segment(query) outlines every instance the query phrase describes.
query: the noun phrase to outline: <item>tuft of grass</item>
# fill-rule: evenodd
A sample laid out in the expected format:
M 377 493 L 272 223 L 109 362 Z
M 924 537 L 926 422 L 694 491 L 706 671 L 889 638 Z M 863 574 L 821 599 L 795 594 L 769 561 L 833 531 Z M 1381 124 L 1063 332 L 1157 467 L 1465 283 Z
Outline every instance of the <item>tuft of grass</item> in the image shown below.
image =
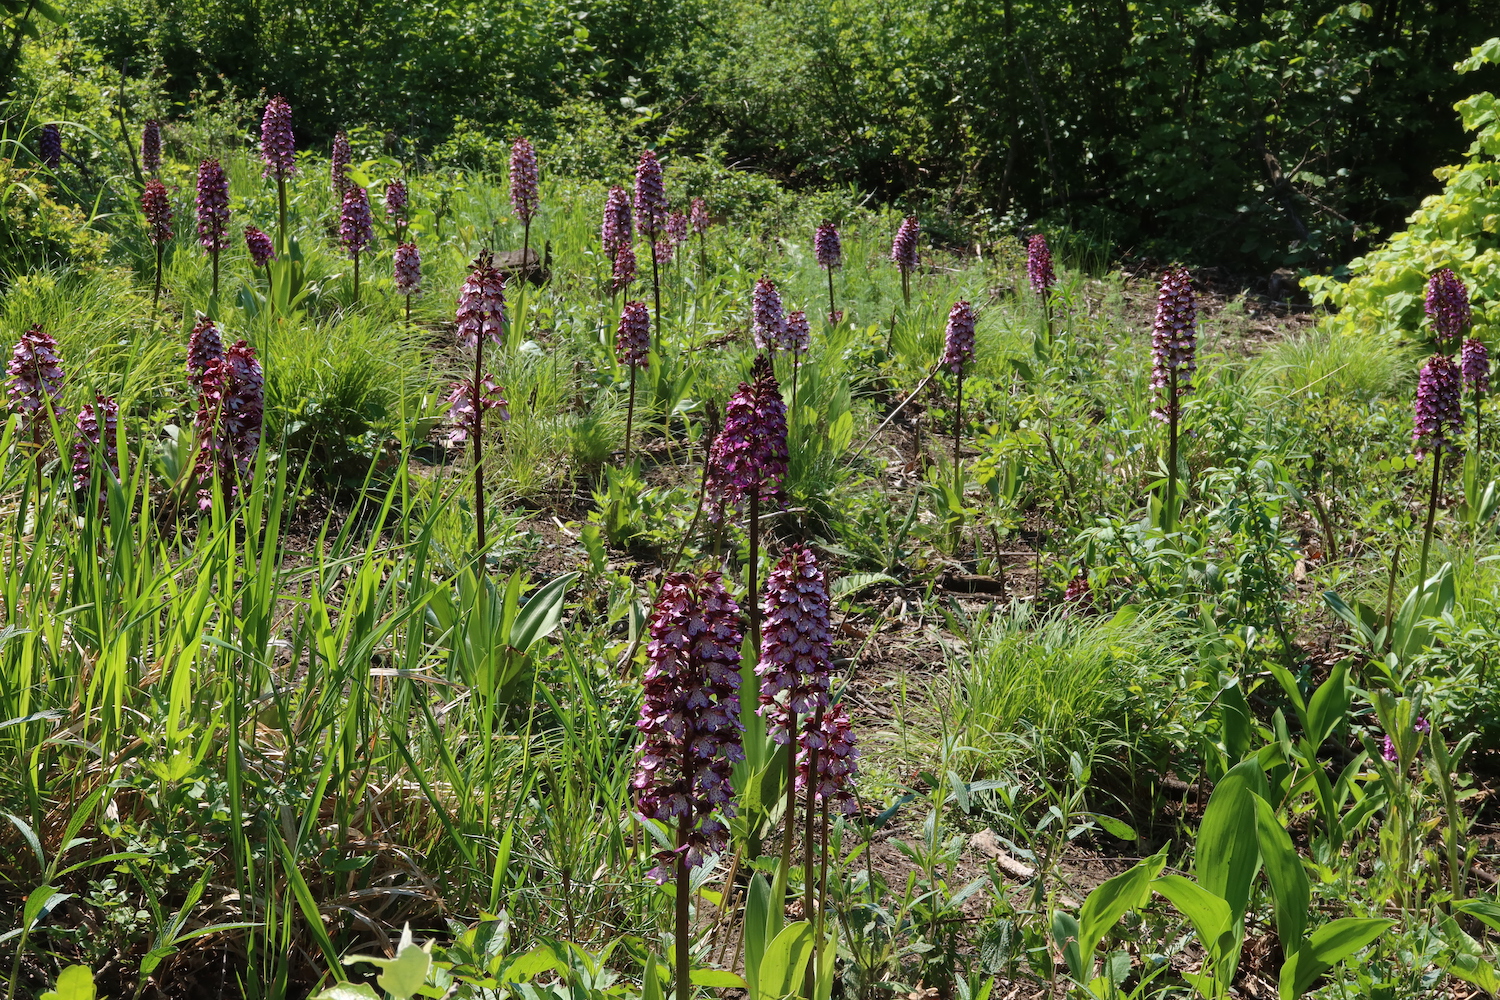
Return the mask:
M 1308 393 L 1364 399 L 1397 394 L 1403 391 L 1411 380 L 1414 369 L 1412 352 L 1386 338 L 1373 335 L 1348 335 L 1321 328 L 1280 341 L 1259 354 L 1249 366 L 1248 377 L 1252 383 L 1270 392 L 1288 397 L 1301 397 Z

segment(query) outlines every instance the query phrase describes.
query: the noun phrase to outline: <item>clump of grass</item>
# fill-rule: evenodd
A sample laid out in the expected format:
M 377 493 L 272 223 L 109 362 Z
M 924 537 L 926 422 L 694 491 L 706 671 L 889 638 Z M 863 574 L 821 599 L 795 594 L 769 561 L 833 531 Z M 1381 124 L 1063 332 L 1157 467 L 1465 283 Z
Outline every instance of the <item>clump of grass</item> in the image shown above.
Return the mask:
M 1374 335 L 1349 335 L 1316 328 L 1307 333 L 1282 340 L 1259 354 L 1250 364 L 1247 376 L 1251 383 L 1269 392 L 1288 397 L 1301 397 L 1308 393 L 1357 399 L 1404 394 L 1414 370 L 1410 352 L 1387 338 Z

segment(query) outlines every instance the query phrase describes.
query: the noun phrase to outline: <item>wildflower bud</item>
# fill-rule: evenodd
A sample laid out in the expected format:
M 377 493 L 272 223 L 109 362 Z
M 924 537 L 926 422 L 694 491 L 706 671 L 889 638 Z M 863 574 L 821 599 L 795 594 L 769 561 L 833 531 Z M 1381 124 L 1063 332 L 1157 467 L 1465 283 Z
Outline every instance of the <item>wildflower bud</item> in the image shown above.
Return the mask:
M 401 243 L 396 249 L 393 256 L 394 279 L 397 292 L 402 295 L 411 295 L 419 292 L 422 280 L 420 254 L 415 243 Z
M 373 221 L 366 188 L 350 184 L 344 193 L 340 222 L 340 241 L 352 257 L 368 248 L 373 239 Z
M 916 217 L 906 217 L 899 228 L 892 245 L 891 260 L 903 271 L 910 272 L 916 270 L 919 264 L 918 245 L 920 234 L 920 226 Z
M 6 367 L 7 377 L 6 381 L 10 407 L 21 414 L 26 428 L 46 423 L 48 411 L 56 416 L 61 414 L 60 402 L 64 376 L 56 340 L 36 323 L 21 335 L 13 349 L 11 358 Z
M 527 138 L 519 136 L 513 144 L 510 160 L 510 199 L 516 218 L 524 224 L 529 224 L 536 214 L 539 206 L 539 182 L 537 160 L 535 150 Z
M 1185 268 L 1177 267 L 1166 270 L 1160 285 L 1155 323 L 1153 329 L 1153 363 L 1151 384 L 1157 390 L 1158 406 L 1153 412 L 1158 419 L 1167 420 L 1180 409 L 1179 398 L 1193 391 L 1192 377 L 1196 370 L 1196 308 L 1190 273 Z M 1176 390 L 1175 397 L 1171 392 L 1174 375 Z
M 75 492 L 88 490 L 93 471 L 93 459 L 102 449 L 107 470 L 115 475 L 119 474 L 117 447 L 118 403 L 113 397 L 98 395 L 93 403 L 82 405 L 76 419 L 76 434 L 72 454 Z
M 256 227 L 247 225 L 244 232 L 245 242 L 251 258 L 252 265 L 256 267 L 263 267 L 276 258 L 273 241 L 269 235 Z
M 486 250 L 475 261 L 472 270 L 461 289 L 456 318 L 458 335 L 465 345 L 475 347 L 482 336 L 497 344 L 503 343 L 505 314 L 504 278 L 494 266 L 492 256 Z
M 759 350 L 773 350 L 780 347 L 786 336 L 786 321 L 782 300 L 774 284 L 763 275 L 755 285 L 752 296 L 752 332 L 755 347 Z
M 1051 253 L 1044 235 L 1038 233 L 1031 236 L 1028 241 L 1027 274 L 1032 289 L 1039 294 L 1044 294 L 1051 289 L 1056 282 Z
M 1481 394 L 1487 394 L 1489 390 L 1490 363 L 1487 348 L 1480 340 L 1471 337 L 1464 342 L 1461 352 L 1460 363 L 1463 382 Z
M 632 783 L 639 815 L 676 829 L 687 825 L 684 861 L 689 868 L 702 864 L 704 853 L 723 850 L 728 840 L 725 820 L 733 816 L 732 764 L 744 759 L 739 714 L 739 660 L 743 629 L 737 604 L 725 589 L 719 573 L 692 574 L 679 572 L 666 577 L 649 625 L 648 666 L 644 676 L 645 695 L 637 728 L 643 736 Z M 650 876 L 661 884 L 671 878 L 678 856 L 674 850 L 658 851 Z
M 52 122 L 43 126 L 38 141 L 38 156 L 42 163 L 50 169 L 56 170 L 60 167 L 62 156 L 62 142 L 60 126 Z
M 811 745 L 817 743 L 818 755 L 814 805 L 828 805 L 832 812 L 849 815 L 859 811 L 853 789 L 853 778 L 858 774 L 856 739 L 844 706 L 841 702 L 824 711 L 820 725 L 809 724 L 799 736 L 799 749 L 797 759 L 797 790 L 804 794 L 807 786 Z
M 339 129 L 334 136 L 330 156 L 330 176 L 332 189 L 335 195 L 342 201 L 351 183 L 350 170 L 352 155 L 347 133 Z
M 149 173 L 154 173 L 160 168 L 162 147 L 161 140 L 161 123 L 155 119 L 151 119 L 145 122 L 142 132 L 141 145 L 140 151 L 143 169 Z
M 780 504 L 781 486 L 787 471 L 788 457 L 786 411 L 769 357 L 761 354 L 752 367 L 752 381 L 742 383 L 726 405 L 724 425 L 710 449 L 708 493 L 714 501 L 714 517 L 721 517 L 725 506 L 738 507 L 753 495 L 768 503 Z
M 620 364 L 640 368 L 648 363 L 650 342 L 650 327 L 649 312 L 644 302 L 632 300 L 625 303 L 617 331 L 616 352 Z
M 814 241 L 815 255 L 820 267 L 826 270 L 838 269 L 842 264 L 842 248 L 840 235 L 836 226 L 831 221 L 825 221 L 816 228 Z
M 961 376 L 965 366 L 973 361 L 975 354 L 975 317 L 970 303 L 962 300 L 955 303 L 950 311 L 946 327 L 944 352 L 940 364 L 948 369 L 952 374 Z
M 654 241 L 666 223 L 668 208 L 661 166 L 654 153 L 648 148 L 641 152 L 635 178 L 634 212 L 636 228 Z
M 1460 452 L 1458 440 L 1461 436 L 1464 422 L 1461 397 L 1461 375 L 1458 367 L 1446 355 L 1434 354 L 1420 371 L 1414 409 L 1413 445 L 1416 456 L 1421 459 L 1430 451 L 1440 454 Z
M 629 196 L 621 186 L 613 186 L 609 191 L 604 208 L 601 226 L 601 244 L 604 252 L 613 261 L 620 245 L 631 243 L 633 238 L 632 219 Z
M 696 197 L 691 200 L 690 211 L 690 220 L 693 233 L 702 236 L 707 230 L 711 223 L 705 200 L 700 197 Z
M 614 290 L 617 292 L 623 289 L 636 278 L 637 263 L 632 244 L 627 241 L 618 245 L 613 262 L 613 273 L 612 277 Z
M 498 418 L 502 421 L 508 421 L 510 417 L 507 400 L 494 376 L 487 373 L 480 383 L 478 395 L 479 411 L 475 409 L 475 390 L 473 377 L 453 383 L 449 394 L 445 401 L 448 406 L 448 419 L 452 426 L 446 437 L 447 445 L 455 448 L 471 438 L 477 425 L 476 412 L 498 411 Z
M 200 164 L 197 177 L 197 226 L 200 245 L 211 254 L 225 250 L 230 216 L 228 182 L 222 167 L 217 159 L 205 159 Z
M 760 679 L 758 712 L 766 721 L 768 734 L 778 743 L 787 744 L 793 736 L 789 729 L 790 715 L 808 716 L 827 706 L 832 674 L 832 659 L 829 611 L 830 603 L 825 577 L 813 552 L 799 543 L 789 549 L 766 579 L 762 605 L 762 650 L 755 672 Z
M 261 154 L 265 165 L 263 176 L 284 180 L 295 173 L 295 143 L 292 125 L 292 115 L 290 106 L 281 95 L 277 95 L 268 102 L 263 115 L 261 135 Z
M 1467 290 L 1461 279 L 1449 268 L 1442 268 L 1433 273 L 1428 283 L 1425 304 L 1425 311 L 1432 324 L 1434 338 L 1440 345 L 1462 337 L 1470 328 L 1472 317 Z
M 146 183 L 141 200 L 142 210 L 148 225 L 148 237 L 153 246 L 163 246 L 173 238 L 174 234 L 171 224 L 173 214 L 169 196 L 164 184 L 158 179 L 153 178 Z
M 782 345 L 784 349 L 796 352 L 806 352 L 810 347 L 810 324 L 804 311 L 798 310 L 792 312 L 787 315 L 785 327 L 786 331 Z
M 191 333 L 187 353 L 187 369 L 189 380 L 201 388 L 210 365 L 217 363 L 225 355 L 220 332 L 212 320 L 205 316 L 200 315 Z
M 384 192 L 384 202 L 386 215 L 392 222 L 399 225 L 404 224 L 409 204 L 409 196 L 406 187 L 401 180 L 392 180 L 387 183 Z

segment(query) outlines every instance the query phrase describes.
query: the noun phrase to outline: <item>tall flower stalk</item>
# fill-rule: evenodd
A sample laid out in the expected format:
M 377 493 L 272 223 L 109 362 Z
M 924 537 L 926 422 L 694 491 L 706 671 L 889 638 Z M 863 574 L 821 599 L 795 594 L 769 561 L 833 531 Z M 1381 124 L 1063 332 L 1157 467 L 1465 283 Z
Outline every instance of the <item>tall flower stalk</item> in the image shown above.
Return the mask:
M 45 166 L 54 171 L 60 168 L 63 153 L 62 140 L 60 126 L 54 123 L 48 123 L 42 127 L 38 142 L 38 157 Z
M 706 274 L 706 233 L 712 223 L 704 198 L 694 197 L 690 205 L 690 218 L 692 233 L 699 238 L 699 250 L 700 272 Z
M 341 204 L 351 184 L 350 172 L 352 155 L 347 133 L 343 130 L 337 130 L 332 141 L 330 156 L 330 178 L 332 191 Z
M 458 335 L 463 343 L 473 347 L 475 356 L 473 376 L 467 387 L 471 400 L 473 427 L 474 496 L 478 553 L 481 560 L 487 549 L 485 523 L 482 422 L 487 397 L 483 364 L 483 348 L 486 340 L 497 345 L 504 344 L 505 310 L 504 278 L 494 265 L 492 256 L 487 250 L 477 258 L 469 275 L 462 287 L 456 315 Z
M 644 235 L 651 245 L 652 272 L 654 303 L 655 334 L 658 339 L 662 336 L 659 265 L 656 246 L 662 234 L 668 215 L 668 208 L 660 163 L 652 150 L 644 148 L 640 155 L 635 177 L 634 198 L 634 227 Z
M 197 177 L 197 224 L 199 243 L 210 254 L 212 273 L 212 294 L 216 299 L 219 289 L 219 258 L 226 245 L 230 213 L 227 177 L 218 159 L 205 159 L 200 164 Z
M 409 202 L 409 194 L 403 181 L 396 179 L 386 183 L 383 200 L 387 217 L 396 230 L 396 240 L 398 244 L 406 242 L 405 235 Z
M 267 283 L 268 300 L 274 291 L 272 273 L 268 265 L 277 258 L 272 238 L 257 227 L 248 225 L 244 228 L 244 240 L 254 269 L 264 269 Z
M 400 243 L 393 254 L 393 275 L 397 292 L 403 296 L 405 301 L 405 322 L 410 326 L 411 318 L 411 297 L 420 292 L 422 278 L 420 253 L 415 243 Z
M 57 341 L 37 323 L 22 334 L 14 346 L 11 358 L 6 367 L 6 385 L 10 408 L 22 415 L 21 428 L 30 431 L 39 472 L 42 447 L 42 428 L 62 414 L 60 403 L 64 376 Z
M 1472 314 L 1466 286 L 1451 268 L 1440 268 L 1431 275 L 1427 286 L 1424 309 L 1431 322 L 1434 339 L 1441 351 L 1461 340 L 1472 324 Z
M 648 666 L 643 679 L 645 694 L 637 728 L 643 737 L 632 782 L 639 816 L 675 827 L 675 849 L 656 852 L 651 877 L 659 883 L 675 880 L 675 944 L 676 1000 L 690 1000 L 690 872 L 703 862 L 705 853 L 722 851 L 727 843 L 727 820 L 735 816 L 731 778 L 733 764 L 744 759 L 739 711 L 740 649 L 743 633 L 738 606 L 725 589 L 718 572 L 695 575 L 679 571 L 665 578 L 649 625 Z
M 781 297 L 774 283 L 763 275 L 757 280 L 752 293 L 752 334 L 754 345 L 758 351 L 774 352 L 783 346 L 786 336 L 786 317 Z
M 1427 514 L 1419 563 L 1419 586 L 1425 579 L 1440 487 L 1442 460 L 1445 453 L 1456 454 L 1461 451 L 1459 444 L 1463 428 L 1461 371 L 1445 354 L 1434 354 L 1420 371 L 1415 401 L 1413 438 L 1414 452 L 1419 461 L 1431 453 L 1433 466 Z
M 1463 344 L 1460 357 L 1460 368 L 1463 382 L 1472 388 L 1476 422 L 1475 439 L 1476 453 L 1483 454 L 1481 401 L 1484 395 L 1488 394 L 1490 386 L 1490 361 L 1486 346 L 1476 338 L 1469 338 Z
M 536 153 L 528 139 L 523 136 L 516 139 L 513 144 L 509 164 L 509 193 L 514 214 L 523 223 L 523 244 L 522 267 L 529 271 L 532 265 L 529 256 L 529 230 L 539 207 L 539 178 Z
M 975 354 L 975 315 L 969 302 L 961 300 L 952 305 L 947 322 L 944 351 L 940 364 L 952 373 L 956 380 L 956 397 L 953 452 L 955 491 L 962 495 L 962 483 L 960 461 L 960 447 L 963 422 L 963 383 L 966 366 L 973 361 Z
M 1181 398 L 1194 390 L 1192 379 L 1196 369 L 1196 308 L 1190 273 L 1185 268 L 1177 267 L 1166 270 L 1159 288 L 1158 303 L 1153 333 L 1152 386 L 1156 389 L 1158 405 L 1152 414 L 1168 424 L 1167 478 L 1162 524 L 1168 533 L 1175 531 L 1177 520 Z
M 890 258 L 900 270 L 904 303 L 910 306 L 910 276 L 919 266 L 918 248 L 920 233 L 920 225 L 916 217 L 910 216 L 904 219 L 893 241 Z
M 154 316 L 158 307 L 162 286 L 163 259 L 166 246 L 174 236 L 171 225 L 173 213 L 168 193 L 163 183 L 154 177 L 145 184 L 141 199 L 142 210 L 148 226 L 148 237 L 154 249 L 156 266 L 154 284 L 152 312 Z
M 1044 321 L 1045 341 L 1050 346 L 1053 337 L 1051 303 L 1051 290 L 1057 282 L 1050 250 L 1044 235 L 1038 233 L 1031 236 L 1028 241 L 1027 276 L 1032 289 L 1037 295 L 1042 305 Z
M 350 184 L 344 193 L 340 223 L 340 241 L 353 260 L 353 298 L 356 304 L 359 300 L 360 266 L 361 253 L 368 248 L 373 240 L 373 221 L 366 188 Z
M 630 242 L 623 242 L 618 245 L 613 262 L 612 285 L 612 295 L 623 292 L 628 295 L 629 287 L 636 276 L 637 262 L 633 247 Z
M 795 411 L 797 407 L 798 391 L 801 356 L 810 349 L 811 329 L 805 311 L 797 310 L 786 315 L 784 344 L 792 354 L 792 367 L 793 377 L 791 410 Z
M 162 148 L 161 137 L 161 122 L 155 118 L 146 121 L 143 127 L 141 141 L 141 159 L 143 168 L 147 173 L 154 174 L 160 169 Z
M 200 314 L 191 332 L 187 349 L 186 367 L 189 380 L 200 392 L 210 364 L 220 361 L 225 353 L 221 334 L 213 320 Z
M 815 256 L 820 267 L 827 272 L 827 278 L 829 302 L 829 325 L 836 325 L 840 317 L 835 305 L 833 272 L 842 266 L 843 254 L 840 233 L 832 221 L 825 221 L 816 228 L 814 240 Z
M 113 396 L 96 395 L 95 402 L 82 405 L 76 419 L 74 444 L 72 454 L 73 486 L 76 493 L 85 493 L 89 488 L 95 467 L 94 462 L 95 456 L 103 456 L 105 470 L 118 477 L 119 471 L 117 446 L 118 404 Z M 105 500 L 105 491 L 101 489 L 99 498 L 101 511 Z
M 262 368 L 249 344 L 242 339 L 206 366 L 200 387 L 199 406 L 196 422 L 198 445 L 194 474 L 199 483 L 198 502 L 200 510 L 206 512 L 212 508 L 214 483 L 226 505 L 241 495 L 241 484 L 250 480 L 260 440 L 264 414 L 264 380 Z
M 284 251 L 289 244 L 286 182 L 295 172 L 295 143 L 290 106 L 281 95 L 276 95 L 268 103 L 263 114 L 260 149 L 264 165 L 263 176 L 274 178 L 277 186 L 278 202 L 278 238 Z
M 613 262 L 621 245 L 631 243 L 633 239 L 633 230 L 630 197 L 623 187 L 616 185 L 609 189 L 602 215 L 601 228 L 601 247 L 606 260 Z
M 628 465 L 631 455 L 631 439 L 636 396 L 637 370 L 649 363 L 650 333 L 650 319 L 645 303 L 638 301 L 627 301 L 624 306 L 617 330 L 616 350 L 618 362 L 629 369 L 629 389 L 624 450 L 624 460 Z

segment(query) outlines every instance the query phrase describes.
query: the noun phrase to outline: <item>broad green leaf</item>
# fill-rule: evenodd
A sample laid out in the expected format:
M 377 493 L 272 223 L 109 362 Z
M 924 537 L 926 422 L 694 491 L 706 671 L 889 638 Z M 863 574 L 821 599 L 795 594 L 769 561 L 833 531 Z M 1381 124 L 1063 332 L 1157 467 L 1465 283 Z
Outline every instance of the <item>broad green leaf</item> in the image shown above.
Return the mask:
M 735 973 L 727 970 L 705 969 L 695 969 L 690 971 L 690 981 L 695 985 L 710 988 L 737 989 L 746 989 L 748 985 L 745 980 Z
M 534 592 L 517 614 L 511 628 L 508 644 L 519 652 L 526 652 L 540 639 L 550 634 L 560 623 L 567 591 L 570 585 L 580 576 L 577 572 L 562 574 Z
M 1203 888 L 1227 903 L 1237 922 L 1242 919 L 1248 902 L 1251 886 L 1260 864 L 1253 799 L 1257 794 L 1266 797 L 1266 781 L 1259 763 L 1253 759 L 1239 763 L 1221 778 L 1211 795 L 1200 826 L 1195 864 L 1196 875 Z
M 1306 736 L 1314 747 L 1320 746 L 1343 720 L 1347 714 L 1351 697 L 1346 681 L 1347 671 L 1347 660 L 1342 660 L 1332 668 L 1329 676 L 1314 694 L 1307 707 L 1307 723 L 1310 729 Z
M 88 967 L 81 965 L 73 965 L 65 968 L 60 972 L 54 989 L 41 994 L 39 1000 L 95 1000 L 97 993 L 93 973 Z
M 1159 876 L 1166 861 L 1166 848 L 1143 860 L 1127 871 L 1111 878 L 1092 891 L 1081 908 L 1078 921 L 1078 941 L 1090 959 L 1100 940 L 1126 913 L 1144 906 L 1150 897 L 1152 880 Z
M 383 1000 L 373 988 L 366 984 L 356 984 L 344 982 L 331 985 L 316 995 L 312 1000 Z
M 43 885 L 33 890 L 28 896 L 23 911 L 23 927 L 29 931 L 43 915 L 51 911 L 54 907 L 67 899 L 71 898 L 74 894 L 60 892 L 57 886 Z
M 1079 921 L 1065 911 L 1060 910 L 1053 913 L 1051 922 L 1054 947 L 1060 952 L 1071 975 L 1076 982 L 1084 982 L 1088 980 L 1092 962 L 1086 967 L 1079 941 Z
M 752 878 L 747 892 L 744 935 L 745 945 L 745 967 L 748 980 L 753 984 L 758 980 L 759 968 L 768 940 L 767 928 L 771 906 L 771 890 L 763 875 L 757 873 Z
M 812 954 L 813 932 L 810 923 L 804 920 L 787 925 L 768 946 L 762 959 L 757 980 L 750 984 L 755 1000 L 779 1000 L 799 990 L 802 984 L 807 963 Z
M 1107 814 L 1089 813 L 1087 817 L 1095 822 L 1111 835 L 1122 840 L 1133 841 L 1137 839 L 1137 832 L 1128 824 Z
M 1166 875 L 1152 882 L 1152 888 L 1164 896 L 1191 922 L 1199 936 L 1200 941 L 1217 963 L 1227 954 L 1226 941 L 1231 945 L 1235 920 L 1228 904 L 1220 897 L 1208 891 L 1196 883 L 1180 875 Z
M 1346 917 L 1335 920 L 1316 929 L 1307 940 L 1303 948 L 1283 964 L 1280 986 L 1282 1000 L 1296 1000 L 1321 976 L 1334 966 L 1368 945 L 1387 930 L 1396 925 L 1396 921 L 1387 919 Z
M 1500 905 L 1493 900 L 1468 899 L 1454 903 L 1455 908 L 1478 919 L 1494 930 L 1500 931 Z
M 398 1000 L 407 1000 L 424 986 L 432 963 L 430 940 L 426 946 L 416 946 L 408 923 L 403 929 L 395 958 L 389 959 L 378 956 L 349 956 L 342 959 L 343 964 L 366 963 L 376 965 L 383 970 L 377 977 L 377 984 Z
M 1256 797 L 1254 801 L 1256 810 L 1256 823 L 1260 849 L 1268 880 L 1272 889 L 1277 930 L 1284 955 L 1292 955 L 1301 948 L 1310 906 L 1310 884 L 1300 858 L 1287 832 L 1277 820 L 1273 808 L 1264 800 Z
M 658 972 L 657 961 L 654 953 L 648 953 L 644 969 L 642 993 L 642 1000 L 663 1000 L 663 994 L 661 978 Z

